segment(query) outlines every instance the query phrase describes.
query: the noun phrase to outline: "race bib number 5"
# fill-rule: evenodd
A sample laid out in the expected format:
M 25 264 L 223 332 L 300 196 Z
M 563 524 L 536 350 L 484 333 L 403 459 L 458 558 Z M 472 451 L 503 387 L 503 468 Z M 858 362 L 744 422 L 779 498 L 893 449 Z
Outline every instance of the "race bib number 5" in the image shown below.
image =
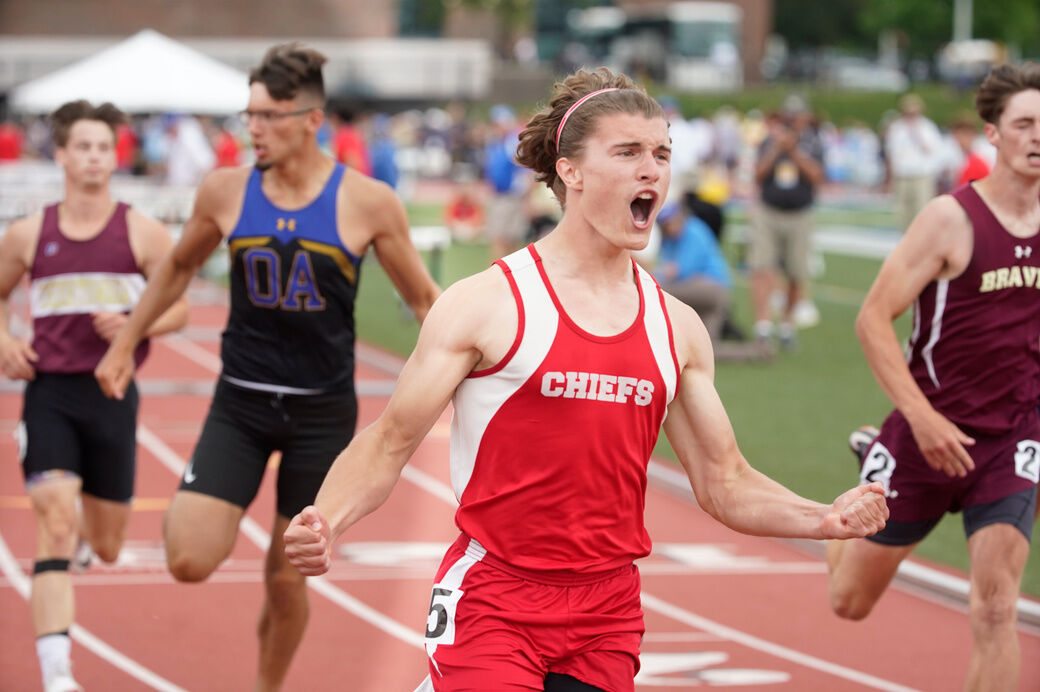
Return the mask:
M 1015 472 L 1017 476 L 1027 479 L 1035 483 L 1040 482 L 1040 443 L 1029 439 L 1020 441 L 1017 445 L 1017 449 L 1015 455 Z
M 441 644 L 450 645 L 454 643 L 455 633 L 455 616 L 458 603 L 464 592 L 459 589 L 448 588 L 442 584 L 435 584 L 432 590 L 430 608 L 428 616 L 425 637 L 427 645 L 434 644 Z

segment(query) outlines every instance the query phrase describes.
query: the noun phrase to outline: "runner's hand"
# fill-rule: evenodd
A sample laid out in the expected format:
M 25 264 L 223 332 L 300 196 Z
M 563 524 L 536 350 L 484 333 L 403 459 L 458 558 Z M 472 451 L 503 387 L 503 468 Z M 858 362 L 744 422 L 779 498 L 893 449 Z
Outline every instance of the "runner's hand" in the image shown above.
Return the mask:
M 39 357 L 30 344 L 22 340 L 7 336 L 0 338 L 0 368 L 7 377 L 13 380 L 33 380 L 35 376 L 35 369 L 32 364 L 38 361 Z
M 99 312 L 92 315 L 94 328 L 97 334 L 108 343 L 112 342 L 119 331 L 126 323 L 128 319 L 127 315 L 123 313 Z
M 285 552 L 291 564 L 297 568 L 300 573 L 306 576 L 316 576 L 326 573 L 331 566 L 331 548 L 330 527 L 315 507 L 308 506 L 292 519 L 284 534 Z
M 844 493 L 835 500 L 830 511 L 825 515 L 821 527 L 824 538 L 842 539 L 863 537 L 872 535 L 883 529 L 890 513 L 885 500 L 884 486 L 879 482 L 869 484 L 859 486 Z
M 965 447 L 975 445 L 975 440 L 967 435 L 948 419 L 933 409 L 917 414 L 913 419 L 907 418 L 915 440 L 928 465 L 935 470 L 942 471 L 951 477 L 964 477 L 976 467 Z
M 95 369 L 94 374 L 105 396 L 119 400 L 123 399 L 127 388 L 134 375 L 135 366 L 132 351 L 124 353 L 123 349 L 114 349 L 110 347 Z

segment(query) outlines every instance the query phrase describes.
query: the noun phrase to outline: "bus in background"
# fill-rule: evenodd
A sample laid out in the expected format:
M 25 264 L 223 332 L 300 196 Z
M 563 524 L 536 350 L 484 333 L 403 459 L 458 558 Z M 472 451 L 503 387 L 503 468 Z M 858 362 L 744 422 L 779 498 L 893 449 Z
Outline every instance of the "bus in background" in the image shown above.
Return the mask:
M 740 54 L 742 11 L 738 5 L 722 2 L 696 2 L 692 1 L 657 5 L 633 6 L 625 10 L 614 7 L 596 7 L 573 11 L 567 18 L 573 41 L 584 48 L 584 63 L 594 66 L 601 64 L 637 77 L 661 83 L 671 89 L 686 91 L 735 91 L 743 86 L 743 68 Z

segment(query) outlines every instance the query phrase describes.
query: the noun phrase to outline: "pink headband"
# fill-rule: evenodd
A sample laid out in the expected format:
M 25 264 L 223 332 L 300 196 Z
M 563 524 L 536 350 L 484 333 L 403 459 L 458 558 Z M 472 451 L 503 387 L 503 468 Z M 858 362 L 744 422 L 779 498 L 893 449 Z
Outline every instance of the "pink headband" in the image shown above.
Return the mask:
M 567 121 L 573 112 L 586 101 L 595 96 L 607 92 L 616 91 L 620 88 L 604 88 L 587 94 L 574 103 L 565 113 L 558 127 L 555 140 L 557 151 L 559 153 L 560 138 L 565 125 Z

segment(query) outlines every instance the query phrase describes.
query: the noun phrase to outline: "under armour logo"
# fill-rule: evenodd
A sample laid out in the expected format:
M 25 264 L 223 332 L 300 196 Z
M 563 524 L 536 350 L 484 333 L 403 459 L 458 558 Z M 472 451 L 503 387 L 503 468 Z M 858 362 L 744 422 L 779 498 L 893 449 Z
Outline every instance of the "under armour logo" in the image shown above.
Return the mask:
M 278 218 L 276 226 L 279 231 L 287 229 L 291 232 L 295 231 L 296 226 L 295 219 L 291 218 L 287 220 L 283 218 Z
M 1015 257 L 1019 259 L 1024 258 L 1022 257 L 1028 258 L 1031 256 L 1032 248 L 1031 246 L 1021 246 L 1015 245 Z
M 51 241 L 45 246 L 44 251 L 45 256 L 53 256 L 58 253 L 59 248 L 59 244 L 55 241 Z

